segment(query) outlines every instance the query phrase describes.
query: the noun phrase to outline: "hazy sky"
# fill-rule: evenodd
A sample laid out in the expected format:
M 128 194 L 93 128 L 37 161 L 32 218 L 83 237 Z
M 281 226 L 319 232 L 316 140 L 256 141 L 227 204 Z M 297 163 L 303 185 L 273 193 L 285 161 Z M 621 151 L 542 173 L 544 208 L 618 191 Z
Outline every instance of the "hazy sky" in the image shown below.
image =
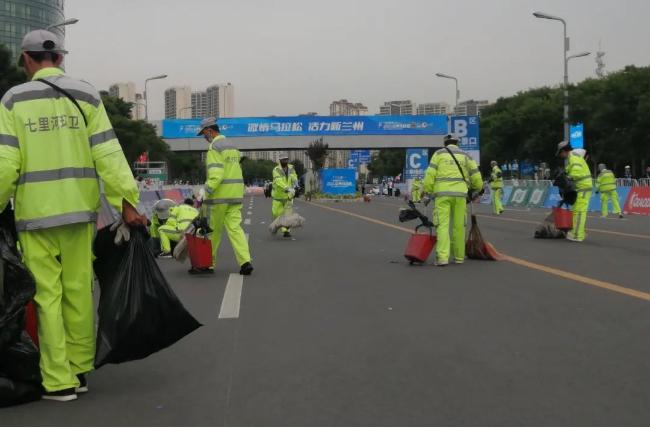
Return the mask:
M 134 81 L 139 92 L 146 77 L 163 73 L 170 75 L 167 79 L 149 83 L 150 119 L 163 117 L 163 92 L 169 86 L 188 85 L 196 91 L 214 83 L 231 82 L 235 85 L 235 111 L 238 116 L 290 115 L 313 111 L 328 115 L 330 101 L 342 98 L 366 104 L 374 114 L 385 100 L 411 99 L 417 102 L 454 101 L 453 81 L 433 77 L 436 71 L 454 75 L 460 80 L 461 99 L 495 99 L 527 88 L 561 83 L 562 77 L 562 27 L 560 22 L 533 18 L 532 12 L 538 10 L 561 16 L 567 20 L 572 52 L 596 51 L 601 40 L 608 72 L 629 64 L 650 65 L 650 1 L 642 0 L 428 0 L 66 0 L 66 16 L 81 19 L 76 25 L 68 27 L 67 46 L 71 53 L 66 60 L 68 74 L 88 80 L 101 90 L 118 81 Z M 593 55 L 570 62 L 570 78 L 572 82 L 594 76 L 595 63 Z

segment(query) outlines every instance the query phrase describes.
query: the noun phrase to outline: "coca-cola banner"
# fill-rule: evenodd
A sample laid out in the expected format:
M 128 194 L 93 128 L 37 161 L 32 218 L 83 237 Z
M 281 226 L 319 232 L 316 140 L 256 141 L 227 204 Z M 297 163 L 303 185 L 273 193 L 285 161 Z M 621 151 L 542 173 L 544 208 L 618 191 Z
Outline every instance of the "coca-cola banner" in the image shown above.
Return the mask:
M 624 207 L 624 212 L 634 214 L 650 215 L 650 187 L 632 187 L 630 191 Z

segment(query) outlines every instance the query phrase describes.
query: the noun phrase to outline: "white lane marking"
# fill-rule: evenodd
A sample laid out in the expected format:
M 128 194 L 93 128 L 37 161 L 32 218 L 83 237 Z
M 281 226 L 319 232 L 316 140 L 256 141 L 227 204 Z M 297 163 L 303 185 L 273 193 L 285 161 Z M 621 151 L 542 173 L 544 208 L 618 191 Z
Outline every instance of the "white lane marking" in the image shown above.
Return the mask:
M 245 233 L 246 240 L 249 241 L 249 235 L 250 237 L 249 233 Z
M 247 217 L 244 221 L 244 225 L 249 225 L 251 224 L 251 220 L 248 218 Z
M 238 274 L 230 274 L 226 287 L 219 314 L 219 319 L 227 319 L 238 318 L 239 314 L 243 281 L 243 276 Z
M 252 211 L 248 211 L 247 214 L 248 215 L 250 215 L 248 216 L 252 215 Z

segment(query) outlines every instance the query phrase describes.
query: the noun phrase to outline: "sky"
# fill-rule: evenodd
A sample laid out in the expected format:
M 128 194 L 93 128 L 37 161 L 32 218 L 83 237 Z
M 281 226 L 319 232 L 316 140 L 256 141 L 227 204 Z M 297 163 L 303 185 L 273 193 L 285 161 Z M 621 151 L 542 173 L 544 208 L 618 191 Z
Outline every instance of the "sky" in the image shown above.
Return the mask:
M 615 71 L 629 64 L 650 66 L 650 24 L 650 0 L 368 0 L 66 0 L 66 16 L 81 20 L 67 29 L 66 45 L 70 53 L 65 62 L 68 74 L 88 80 L 99 89 L 107 89 L 113 82 L 134 81 L 139 93 L 147 77 L 168 73 L 168 79 L 149 82 L 149 119 L 160 119 L 164 114 L 164 89 L 188 84 L 194 90 L 203 90 L 211 84 L 229 82 L 235 86 L 235 116 L 293 115 L 314 111 L 327 116 L 330 102 L 343 98 L 365 104 L 374 115 L 384 101 L 410 99 L 417 103 L 443 101 L 454 105 L 454 81 L 434 77 L 437 71 L 458 77 L 462 99 L 496 99 L 528 88 L 560 84 L 563 78 L 562 23 L 533 17 L 531 12 L 542 11 L 566 19 L 572 52 L 591 51 L 593 56 L 570 61 L 569 74 L 571 83 L 595 76 L 595 54 L 601 42 L 607 71 Z

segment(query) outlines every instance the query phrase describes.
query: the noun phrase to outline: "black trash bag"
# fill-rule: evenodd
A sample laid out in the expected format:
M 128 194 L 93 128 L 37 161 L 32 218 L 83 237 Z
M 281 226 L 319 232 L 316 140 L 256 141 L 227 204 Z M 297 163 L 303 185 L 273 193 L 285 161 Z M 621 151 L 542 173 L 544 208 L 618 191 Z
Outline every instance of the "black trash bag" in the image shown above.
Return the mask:
M 19 404 L 40 399 L 41 395 L 41 377 L 39 365 L 40 353 L 25 330 L 25 306 L 35 295 L 35 282 L 31 274 L 22 261 L 16 245 L 17 240 L 13 212 L 9 204 L 0 215 L 0 376 L 0 407 Z
M 171 345 L 201 326 L 199 322 L 187 312 L 165 279 L 148 247 L 148 234 L 144 228 L 132 228 L 130 241 L 119 246 L 114 245 L 115 234 L 107 227 L 98 231 L 94 244 L 95 261 L 94 269 L 99 282 L 101 292 L 98 310 L 99 322 L 97 337 L 95 363 L 96 369 L 107 363 L 117 364 L 144 358 Z
M 577 193 L 574 181 L 562 170 L 561 170 L 556 173 L 556 175 L 552 185 L 558 187 L 559 193 L 562 199 L 562 204 L 566 204 L 571 205 L 575 204 L 577 197 Z

